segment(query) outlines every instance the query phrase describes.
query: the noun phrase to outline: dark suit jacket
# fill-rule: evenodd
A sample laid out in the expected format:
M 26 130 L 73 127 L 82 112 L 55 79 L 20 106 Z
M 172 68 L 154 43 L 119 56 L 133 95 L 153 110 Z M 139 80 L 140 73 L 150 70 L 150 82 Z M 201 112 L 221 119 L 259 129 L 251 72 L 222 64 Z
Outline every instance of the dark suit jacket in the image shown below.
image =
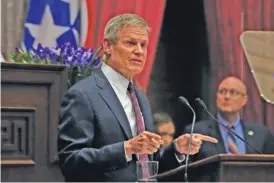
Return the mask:
M 127 117 L 114 91 L 101 70 L 93 72 L 91 76 L 77 83 L 67 92 L 63 98 L 60 110 L 58 133 L 58 153 L 60 166 L 66 181 L 76 182 L 79 181 L 114 181 L 118 182 L 125 181 L 136 181 L 136 156 L 133 156 L 133 160 L 129 162 L 126 161 L 124 149 L 124 142 L 132 137 L 131 131 Z M 157 153 L 151 156 L 149 160 L 159 160 L 159 172 L 174 168 L 179 165 L 174 154 L 174 149 L 170 146 L 164 150 L 164 153 Z M 146 130 L 148 131 L 155 132 L 149 103 L 144 93 L 136 88 L 136 93 L 143 116 Z
M 196 155 L 192 156 L 192 160 L 194 161 L 209 157 L 218 154 L 226 154 L 226 152 L 220 130 L 219 129 L 218 123 L 212 120 L 204 120 L 206 121 L 201 121 L 196 123 L 195 125 L 194 132 L 197 133 L 210 136 L 215 138 L 218 139 L 218 143 L 214 144 L 209 142 L 204 142 L 201 147 L 200 151 Z M 264 154 L 274 154 L 274 138 L 273 136 L 267 128 L 261 125 L 255 123 L 251 123 L 246 121 L 241 121 L 244 133 L 244 139 L 251 145 L 258 150 Z M 258 154 L 254 150 L 247 145 L 246 146 L 246 153 L 249 154 Z M 185 129 L 185 133 L 190 133 L 191 129 L 191 125 L 188 125 Z M 253 131 L 254 133 L 255 134 L 251 136 L 247 134 L 249 131 Z

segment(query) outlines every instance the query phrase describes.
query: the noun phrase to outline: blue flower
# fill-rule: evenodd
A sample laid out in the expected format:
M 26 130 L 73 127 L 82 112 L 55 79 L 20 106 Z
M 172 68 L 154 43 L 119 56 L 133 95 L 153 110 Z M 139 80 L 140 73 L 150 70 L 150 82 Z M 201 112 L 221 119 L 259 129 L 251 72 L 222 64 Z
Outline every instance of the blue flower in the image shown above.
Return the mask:
M 100 58 L 98 57 L 97 57 L 93 65 L 93 67 L 98 68 L 100 67 L 102 63 Z
M 13 57 L 15 61 L 19 61 L 23 62 L 24 60 L 20 59 L 22 55 L 30 55 L 26 58 L 27 63 L 34 63 L 39 64 L 43 63 L 48 64 L 55 64 L 59 65 L 62 64 L 66 65 L 69 69 L 69 73 L 68 78 L 69 87 L 81 79 L 89 75 L 93 68 L 99 68 L 102 63 L 101 58 L 96 55 L 93 48 L 77 47 L 73 46 L 71 43 L 67 42 L 61 45 L 57 45 L 56 47 L 48 47 L 38 44 L 37 49 L 33 49 L 32 51 L 27 54 L 21 50 L 17 48 L 16 49 Z M 92 60 L 94 60 L 92 64 Z M 95 57 L 95 59 L 92 58 Z

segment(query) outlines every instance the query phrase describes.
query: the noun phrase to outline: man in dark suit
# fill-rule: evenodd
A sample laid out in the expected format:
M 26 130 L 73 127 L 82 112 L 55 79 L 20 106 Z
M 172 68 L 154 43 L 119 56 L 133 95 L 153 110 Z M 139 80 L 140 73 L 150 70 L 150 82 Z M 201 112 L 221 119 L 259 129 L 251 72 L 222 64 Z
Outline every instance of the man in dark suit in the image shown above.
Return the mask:
M 163 112 L 158 112 L 153 115 L 153 119 L 154 123 L 157 133 L 158 134 L 160 135 L 163 141 L 162 147 L 163 146 L 167 146 L 171 144 L 173 142 L 174 138 L 175 130 L 175 126 L 172 119 L 167 113 Z
M 101 70 L 93 72 L 91 76 L 77 83 L 65 94 L 61 105 L 58 132 L 58 153 L 60 166 L 66 181 L 76 182 L 81 181 L 114 181 L 118 182 L 125 181 L 130 182 L 137 181 L 136 172 L 136 160 L 142 161 L 155 160 L 159 161 L 159 172 L 178 166 L 184 159 L 190 136 L 186 134 L 175 139 L 173 144 L 169 146 L 159 153 L 159 147 L 163 142 L 160 136 L 154 133 L 155 131 L 149 103 L 144 93 L 138 89 L 131 83 L 134 76 L 142 71 L 146 60 L 149 32 L 149 28 L 147 24 L 141 17 L 131 14 L 123 14 L 110 19 L 105 28 L 103 46 L 105 62 L 102 66 Z M 190 154 L 194 154 L 198 152 L 203 141 L 217 142 L 217 140 L 207 136 L 196 134 L 192 139 Z
M 248 102 L 248 97 L 246 87 L 244 83 L 239 79 L 235 77 L 231 76 L 226 78 L 218 85 L 217 97 L 216 101 L 218 110 L 217 117 L 218 121 L 229 127 L 232 130 L 244 139 L 255 148 L 264 154 L 274 154 L 274 137 L 267 128 L 261 125 L 251 122 L 240 119 L 240 113 L 244 106 Z M 192 157 L 193 161 L 209 157 L 218 154 L 224 154 L 228 153 L 235 154 L 256 154 L 257 152 L 251 148 L 230 132 L 224 127 L 213 120 L 204 120 L 196 123 L 194 131 L 201 134 L 208 135 L 214 137 L 219 140 L 217 144 L 211 144 L 206 142 L 202 144 L 200 151 Z M 185 132 L 189 134 L 191 126 L 187 126 Z

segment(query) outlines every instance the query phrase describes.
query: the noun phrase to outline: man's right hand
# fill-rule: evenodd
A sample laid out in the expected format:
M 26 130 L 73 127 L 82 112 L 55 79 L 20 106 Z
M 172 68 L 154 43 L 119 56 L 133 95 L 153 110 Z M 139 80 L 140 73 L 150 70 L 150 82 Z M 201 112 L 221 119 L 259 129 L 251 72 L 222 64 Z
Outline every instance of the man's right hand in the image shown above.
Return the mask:
M 152 154 L 156 152 L 160 147 L 162 143 L 163 145 L 163 141 L 159 135 L 146 131 L 143 132 L 137 136 L 125 142 L 125 147 L 126 155 L 129 156 L 133 154 Z

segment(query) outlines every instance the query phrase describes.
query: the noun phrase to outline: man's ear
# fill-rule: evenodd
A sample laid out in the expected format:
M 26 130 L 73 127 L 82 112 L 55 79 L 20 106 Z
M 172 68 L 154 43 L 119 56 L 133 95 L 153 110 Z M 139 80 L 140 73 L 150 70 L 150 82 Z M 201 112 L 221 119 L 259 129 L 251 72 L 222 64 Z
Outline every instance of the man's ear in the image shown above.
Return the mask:
M 246 95 L 245 94 L 243 102 L 243 106 L 245 106 L 247 104 L 248 100 L 248 96 Z
M 110 40 L 106 39 L 104 39 L 103 42 L 103 47 L 104 53 L 108 55 L 109 57 L 111 55 L 112 51 L 112 45 Z

